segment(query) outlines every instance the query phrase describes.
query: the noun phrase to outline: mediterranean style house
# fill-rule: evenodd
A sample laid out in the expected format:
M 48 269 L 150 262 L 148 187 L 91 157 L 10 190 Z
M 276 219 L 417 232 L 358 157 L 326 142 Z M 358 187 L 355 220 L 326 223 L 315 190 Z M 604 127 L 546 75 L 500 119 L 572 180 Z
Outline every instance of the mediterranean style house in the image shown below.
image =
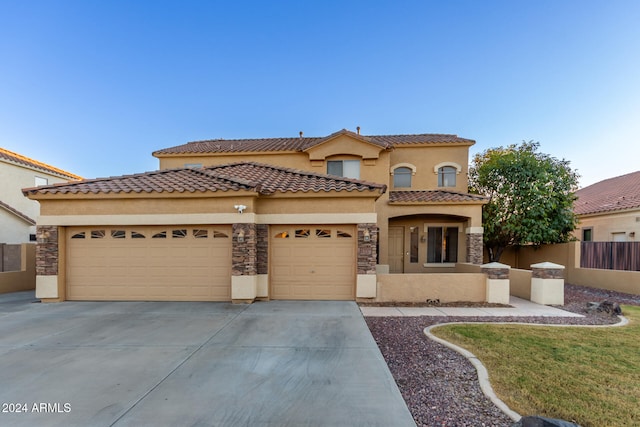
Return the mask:
M 638 241 L 636 235 L 640 238 L 640 171 L 604 180 L 581 189 L 576 192 L 577 199 L 574 205 L 574 210 L 579 220 L 578 228 L 579 232 L 578 238 L 583 241 Z
M 35 201 L 27 199 L 23 196 L 21 189 L 27 187 L 67 182 L 81 179 L 81 177 L 47 164 L 0 147 L 0 200 L 0 243 L 17 244 L 21 243 L 36 242 L 36 219 L 39 214 L 39 204 Z
M 453 272 L 457 263 L 482 264 L 482 207 L 487 199 L 467 192 L 468 149 L 475 141 L 444 134 L 394 135 L 361 135 L 359 127 L 355 133 L 344 129 L 324 137 L 277 138 L 197 141 L 156 151 L 152 154 L 159 159 L 159 171 L 24 189 L 26 197 L 39 201 L 37 295 L 45 301 L 76 300 L 164 300 L 251 301 L 258 299 L 325 299 L 348 300 L 377 298 L 377 274 L 404 274 Z

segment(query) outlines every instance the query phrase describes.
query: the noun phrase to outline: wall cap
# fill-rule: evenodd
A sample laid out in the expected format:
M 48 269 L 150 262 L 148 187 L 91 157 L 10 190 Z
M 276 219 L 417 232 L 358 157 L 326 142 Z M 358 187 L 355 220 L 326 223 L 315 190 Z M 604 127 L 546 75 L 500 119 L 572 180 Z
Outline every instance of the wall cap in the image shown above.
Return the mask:
M 565 269 L 565 266 L 549 262 L 541 262 L 543 263 L 539 263 L 530 265 L 531 268 L 544 269 Z
M 497 262 L 493 262 L 489 263 L 481 265 L 481 268 L 498 269 L 511 269 L 511 266 Z

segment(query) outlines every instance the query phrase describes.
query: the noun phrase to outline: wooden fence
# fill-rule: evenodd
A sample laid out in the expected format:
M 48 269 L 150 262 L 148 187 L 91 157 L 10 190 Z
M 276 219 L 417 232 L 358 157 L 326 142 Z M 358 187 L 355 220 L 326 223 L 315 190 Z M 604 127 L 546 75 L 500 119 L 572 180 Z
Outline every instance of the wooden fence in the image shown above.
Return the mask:
M 581 247 L 580 268 L 603 269 L 633 271 L 640 271 L 640 242 L 581 242 Z

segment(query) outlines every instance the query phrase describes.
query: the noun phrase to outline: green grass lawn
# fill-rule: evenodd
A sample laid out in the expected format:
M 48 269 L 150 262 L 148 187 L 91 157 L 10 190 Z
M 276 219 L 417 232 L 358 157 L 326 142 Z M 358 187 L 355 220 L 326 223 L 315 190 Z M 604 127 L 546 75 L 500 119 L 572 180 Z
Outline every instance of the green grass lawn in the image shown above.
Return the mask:
M 555 327 L 514 325 L 466 324 L 445 326 L 433 329 L 433 334 L 465 348 L 475 354 L 488 369 L 492 386 L 497 395 L 512 409 L 523 415 L 541 415 L 576 422 L 584 427 L 597 426 L 640 426 L 640 307 L 623 306 L 623 313 L 631 321 L 626 327 L 600 328 Z

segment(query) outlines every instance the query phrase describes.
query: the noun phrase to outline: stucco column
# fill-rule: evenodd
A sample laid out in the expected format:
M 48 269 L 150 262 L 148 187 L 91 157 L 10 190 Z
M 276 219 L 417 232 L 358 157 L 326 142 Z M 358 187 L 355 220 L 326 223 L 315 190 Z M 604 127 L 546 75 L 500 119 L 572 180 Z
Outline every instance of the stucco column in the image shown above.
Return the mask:
M 253 302 L 257 296 L 258 275 L 257 277 L 258 261 L 257 238 L 256 224 L 248 223 L 238 223 L 232 225 L 232 266 L 231 289 L 231 297 L 233 302 Z
M 375 298 L 377 293 L 376 290 L 377 286 L 376 265 L 377 252 L 378 230 L 376 224 L 358 224 L 357 229 L 358 236 L 357 249 L 357 271 L 356 294 L 356 298 Z
M 544 262 L 531 265 L 532 270 L 531 293 L 531 301 L 539 304 L 552 305 L 564 305 L 564 266 L 548 262 Z
M 493 303 L 508 304 L 510 295 L 510 280 L 509 275 L 511 267 L 509 265 L 493 262 L 481 266 L 481 271 L 486 274 L 486 302 Z
M 466 237 L 466 263 L 478 264 L 478 265 L 483 263 L 483 227 L 469 227 L 465 229 Z

